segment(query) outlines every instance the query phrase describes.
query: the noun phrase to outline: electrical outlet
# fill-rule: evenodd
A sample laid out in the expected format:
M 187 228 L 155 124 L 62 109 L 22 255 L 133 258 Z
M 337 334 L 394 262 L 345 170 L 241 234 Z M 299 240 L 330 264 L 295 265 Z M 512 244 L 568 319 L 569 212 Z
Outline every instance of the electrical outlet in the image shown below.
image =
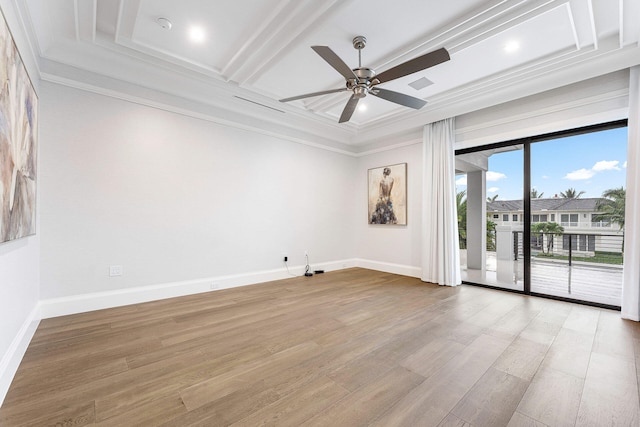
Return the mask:
M 220 288 L 220 285 L 218 283 L 212 282 L 210 285 L 210 289 L 212 290 L 216 290 Z
M 123 274 L 123 266 L 121 265 L 111 265 L 109 268 L 109 276 L 111 277 L 122 276 Z
M 288 262 L 288 256 L 285 255 L 283 258 L 284 262 Z

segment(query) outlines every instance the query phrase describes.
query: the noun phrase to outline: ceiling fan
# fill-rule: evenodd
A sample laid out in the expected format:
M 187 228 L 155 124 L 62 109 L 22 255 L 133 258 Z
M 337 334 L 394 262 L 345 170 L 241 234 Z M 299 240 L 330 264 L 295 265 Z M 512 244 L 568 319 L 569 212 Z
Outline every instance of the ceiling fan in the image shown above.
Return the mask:
M 353 91 L 340 117 L 339 123 L 348 122 L 353 114 L 360 99 L 370 94 L 394 103 L 415 109 L 419 109 L 425 105 L 426 101 L 397 92 L 377 87 L 378 85 L 434 66 L 451 59 L 446 48 L 441 48 L 410 60 L 377 74 L 373 69 L 362 67 L 361 60 L 361 50 L 366 46 L 366 37 L 358 36 L 352 40 L 354 48 L 358 50 L 359 63 L 357 68 L 352 69 L 327 46 L 312 46 L 311 48 L 346 79 L 346 87 L 342 88 L 317 92 L 281 99 L 280 102 L 287 102 L 300 99 L 345 91 Z

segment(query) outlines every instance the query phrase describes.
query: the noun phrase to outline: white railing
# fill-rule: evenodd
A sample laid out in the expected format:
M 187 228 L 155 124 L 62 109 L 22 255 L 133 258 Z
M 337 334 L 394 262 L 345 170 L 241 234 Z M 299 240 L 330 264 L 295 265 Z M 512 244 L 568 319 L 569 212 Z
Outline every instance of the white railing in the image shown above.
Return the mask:
M 601 221 L 599 222 L 591 222 L 590 226 L 593 228 L 611 228 L 612 226 L 612 224 L 608 222 L 605 222 Z
M 563 227 L 578 227 L 579 225 L 579 223 L 577 222 L 561 222 L 560 226 L 561 225 Z
M 602 222 L 580 223 L 578 222 L 562 222 L 559 224 L 563 227 L 570 227 L 593 228 L 612 228 L 612 223 Z

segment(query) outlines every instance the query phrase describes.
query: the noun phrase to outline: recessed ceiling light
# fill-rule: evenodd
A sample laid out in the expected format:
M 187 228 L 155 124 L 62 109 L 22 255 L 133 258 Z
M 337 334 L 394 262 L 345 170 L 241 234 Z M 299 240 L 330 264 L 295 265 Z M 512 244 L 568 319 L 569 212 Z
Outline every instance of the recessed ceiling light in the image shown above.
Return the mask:
M 199 26 L 191 26 L 189 30 L 189 37 L 192 42 L 197 43 L 202 43 L 205 39 L 206 34 L 203 28 Z
M 519 50 L 520 46 L 520 43 L 516 40 L 512 40 L 508 42 L 507 42 L 504 47 L 504 51 L 508 53 L 513 53 Z
M 366 111 L 367 109 L 367 105 L 365 104 L 360 104 L 358 108 L 360 112 L 361 111 Z

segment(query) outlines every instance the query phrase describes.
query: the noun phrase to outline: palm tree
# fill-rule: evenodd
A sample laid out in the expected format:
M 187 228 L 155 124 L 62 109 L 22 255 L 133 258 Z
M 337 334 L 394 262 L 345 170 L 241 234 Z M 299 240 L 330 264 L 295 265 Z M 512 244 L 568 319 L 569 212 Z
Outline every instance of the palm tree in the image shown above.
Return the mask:
M 556 222 L 542 222 L 538 223 L 531 224 L 531 233 L 539 233 L 543 235 L 547 233 L 547 253 L 551 253 L 553 246 L 554 236 L 557 234 L 561 234 L 564 232 L 564 228 Z M 544 245 L 543 247 L 543 254 L 544 252 Z
M 486 223 L 486 250 L 491 251 L 496 251 L 496 233 L 495 229 L 496 227 L 496 223 L 487 218 Z
M 456 199 L 459 235 L 460 249 L 467 249 L 467 236 L 466 232 L 467 218 L 467 207 L 466 190 L 461 191 L 456 193 Z M 496 224 L 487 218 L 486 223 L 486 250 L 495 251 L 495 228 Z
M 576 199 L 580 197 L 580 196 L 586 192 L 582 191 L 578 192 L 573 188 L 568 188 L 565 192 L 561 192 L 560 195 L 563 198 L 572 199 Z
M 492 203 L 490 202 L 495 202 L 498 197 L 498 194 L 495 195 L 491 197 L 487 197 L 487 202 Z
M 459 235 L 460 249 L 466 249 L 466 236 L 467 210 L 466 189 L 456 193 L 456 198 L 457 214 Z
M 596 204 L 596 209 L 601 213 L 594 218 L 597 220 L 606 220 L 617 223 L 621 230 L 624 229 L 625 223 L 625 212 L 626 190 L 622 187 L 618 188 L 610 189 L 603 192 L 602 197 Z
M 544 193 L 543 192 L 539 193 L 538 193 L 537 189 L 532 189 L 531 192 L 531 199 L 543 198 L 542 197 Z

